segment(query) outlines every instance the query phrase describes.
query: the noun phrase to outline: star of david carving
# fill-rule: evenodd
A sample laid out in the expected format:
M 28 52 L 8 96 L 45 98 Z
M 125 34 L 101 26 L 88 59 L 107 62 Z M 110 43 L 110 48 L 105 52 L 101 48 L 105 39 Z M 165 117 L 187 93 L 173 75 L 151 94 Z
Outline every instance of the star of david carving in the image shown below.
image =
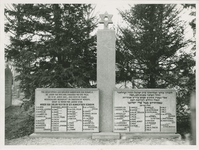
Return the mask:
M 111 19 L 112 19 L 113 15 L 111 15 L 106 12 L 104 14 L 100 14 L 100 17 L 101 19 L 99 23 L 103 23 L 104 24 L 104 28 L 108 29 L 106 28 L 108 28 L 108 24 L 112 24 L 113 23 Z

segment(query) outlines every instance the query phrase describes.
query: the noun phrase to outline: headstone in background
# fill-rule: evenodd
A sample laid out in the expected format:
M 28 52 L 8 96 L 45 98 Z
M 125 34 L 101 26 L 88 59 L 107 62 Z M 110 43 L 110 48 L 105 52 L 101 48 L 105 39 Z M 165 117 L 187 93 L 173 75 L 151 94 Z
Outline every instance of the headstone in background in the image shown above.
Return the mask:
M 191 132 L 192 136 L 192 140 L 191 143 L 192 145 L 196 145 L 196 93 L 194 90 L 191 94 L 190 103 L 191 117 L 191 130 L 192 134 Z
M 176 134 L 177 129 L 176 124 L 176 95 L 175 90 L 165 89 L 119 89 L 114 91 L 114 132 L 118 132 L 141 133 L 148 133 L 173 134 L 174 137 L 179 135 Z
M 6 65 L 5 74 L 5 108 L 7 108 L 11 106 L 12 104 L 12 86 L 13 78 L 11 70 L 8 65 Z
M 58 132 L 62 133 L 71 132 L 99 132 L 99 93 L 98 89 L 78 89 L 56 88 L 37 88 L 35 94 L 35 133 L 50 132 Z
M 19 74 L 16 70 L 16 67 L 12 66 L 13 80 L 13 92 L 12 90 L 13 96 L 12 94 L 14 100 L 15 99 L 20 99 L 21 89 L 20 91 L 20 87 L 19 84 L 20 86 L 20 81 L 19 80 L 17 81 L 15 80 L 16 76 L 20 75 Z

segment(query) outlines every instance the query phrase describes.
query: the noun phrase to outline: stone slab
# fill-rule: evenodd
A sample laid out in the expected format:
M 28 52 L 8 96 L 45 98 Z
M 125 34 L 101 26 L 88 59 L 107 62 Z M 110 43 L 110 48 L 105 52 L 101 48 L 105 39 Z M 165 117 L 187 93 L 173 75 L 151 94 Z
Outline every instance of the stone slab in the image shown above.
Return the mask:
M 101 132 L 99 133 L 93 133 L 92 135 L 92 139 L 120 139 L 120 133 L 106 132 Z
M 83 89 L 83 88 L 79 89 L 59 88 L 37 88 L 35 94 L 35 133 L 44 132 L 99 132 L 99 90 L 92 88 Z
M 145 133 L 147 134 L 143 133 L 120 133 L 121 135 L 121 139 L 125 139 L 138 138 L 150 138 L 154 139 L 163 138 L 177 138 L 181 139 L 181 135 L 180 134 L 176 134 L 168 133 L 169 134 L 163 133 Z
M 113 130 L 113 102 L 113 91 L 115 87 L 115 30 L 104 29 L 102 30 L 98 30 L 97 35 L 97 87 L 99 90 L 99 97 L 100 101 L 99 106 L 100 115 L 99 117 L 100 121 L 99 122 L 100 132 L 112 132 Z
M 29 137 L 34 138 L 90 138 L 92 137 L 92 133 L 76 132 L 75 133 L 73 132 L 69 133 L 71 132 L 63 133 L 59 133 L 55 132 L 57 133 L 53 132 L 48 133 L 44 132 L 46 133 L 34 133 L 29 136 Z
M 142 132 L 144 133 L 149 132 L 154 133 L 152 132 L 161 133 L 171 133 L 175 134 L 177 130 L 176 127 L 176 94 L 175 90 L 171 89 L 116 89 L 114 93 L 114 132 L 131 132 L 133 133 L 138 132 Z
M 84 138 L 101 139 L 123 139 L 140 138 L 151 138 L 155 139 L 158 138 L 181 138 L 181 135 L 179 134 L 155 134 L 157 133 L 151 134 L 152 133 L 148 134 L 136 133 L 135 134 L 131 133 L 116 133 L 110 132 L 92 133 L 84 133 L 80 132 L 72 133 L 54 133 L 50 132 L 52 133 L 34 133 L 29 136 L 31 138 Z

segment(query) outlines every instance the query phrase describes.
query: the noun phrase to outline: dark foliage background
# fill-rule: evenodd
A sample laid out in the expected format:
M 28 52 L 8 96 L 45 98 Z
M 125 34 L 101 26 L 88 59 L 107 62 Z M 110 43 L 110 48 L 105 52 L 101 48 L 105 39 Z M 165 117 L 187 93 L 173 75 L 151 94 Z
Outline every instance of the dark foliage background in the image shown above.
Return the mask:
M 33 105 L 34 103 L 34 94 L 36 88 L 64 88 L 87 87 L 91 87 L 90 81 L 96 81 L 96 36 L 92 36 L 90 33 L 96 28 L 96 19 L 93 15 L 93 6 L 89 4 L 17 4 L 13 4 L 13 10 L 5 9 L 5 15 L 8 21 L 5 25 L 5 32 L 9 32 L 13 34 L 10 38 L 11 44 L 6 47 L 5 51 L 5 55 L 8 61 L 12 61 L 16 68 L 16 70 L 20 74 L 15 78 L 20 81 L 20 88 L 25 94 L 25 98 L 30 98 Z

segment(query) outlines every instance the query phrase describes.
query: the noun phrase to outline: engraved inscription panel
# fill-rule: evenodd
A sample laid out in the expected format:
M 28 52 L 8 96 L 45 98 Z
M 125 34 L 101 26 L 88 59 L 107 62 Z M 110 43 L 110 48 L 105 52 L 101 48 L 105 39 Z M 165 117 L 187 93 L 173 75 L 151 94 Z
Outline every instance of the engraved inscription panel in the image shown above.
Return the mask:
M 35 98 L 36 98 L 35 105 L 35 132 L 99 132 L 99 93 L 98 89 L 75 89 L 49 88 L 47 89 L 36 89 L 36 93 Z
M 165 89 L 148 89 L 132 90 L 125 89 L 121 90 L 118 90 L 114 91 L 114 132 L 167 132 L 172 133 L 176 132 L 176 94 L 174 90 Z

